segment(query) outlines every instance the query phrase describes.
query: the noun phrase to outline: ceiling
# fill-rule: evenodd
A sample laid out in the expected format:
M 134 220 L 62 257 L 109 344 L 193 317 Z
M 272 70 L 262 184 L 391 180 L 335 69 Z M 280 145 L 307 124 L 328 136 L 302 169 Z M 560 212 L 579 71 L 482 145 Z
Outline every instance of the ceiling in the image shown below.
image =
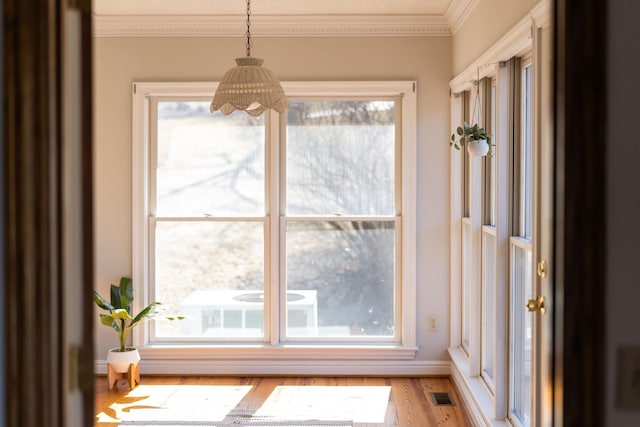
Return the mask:
M 259 35 L 287 36 L 372 35 L 411 35 L 444 36 L 454 34 L 480 0 L 254 0 L 251 4 L 252 20 L 252 32 Z M 93 0 L 94 35 L 101 37 L 138 36 L 223 36 L 244 35 L 244 19 L 238 18 L 246 13 L 246 0 Z
M 351 15 L 355 14 L 368 15 L 445 15 L 451 3 L 455 4 L 456 0 L 254 0 L 251 5 L 252 13 L 270 15 Z M 113 15 L 224 15 L 245 13 L 245 0 L 92 0 L 94 14 L 98 16 Z

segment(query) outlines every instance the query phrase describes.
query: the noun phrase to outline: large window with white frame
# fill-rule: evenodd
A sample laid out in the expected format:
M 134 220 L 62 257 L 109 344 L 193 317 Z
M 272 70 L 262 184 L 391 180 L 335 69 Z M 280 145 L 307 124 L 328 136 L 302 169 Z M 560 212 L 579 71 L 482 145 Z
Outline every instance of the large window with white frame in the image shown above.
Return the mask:
M 414 82 L 331 83 L 284 84 L 290 99 L 288 112 L 280 116 L 268 113 L 255 119 L 239 111 L 227 116 L 207 111 L 214 84 L 138 83 L 134 100 L 134 192 L 143 198 L 134 199 L 134 247 L 141 248 L 141 256 L 133 260 L 139 283 L 144 283 L 150 299 L 174 303 L 187 320 L 173 323 L 155 322 L 143 341 L 155 344 L 248 344 L 252 343 L 349 344 L 415 345 L 415 272 L 415 105 Z
M 512 203 L 513 221 L 510 242 L 510 313 L 510 345 L 512 349 L 510 364 L 510 390 L 509 405 L 511 422 L 516 426 L 527 427 L 531 425 L 531 408 L 532 396 L 531 392 L 532 366 L 532 316 L 526 309 L 526 301 L 531 298 L 533 277 L 532 260 L 533 245 L 532 238 L 532 213 L 533 193 L 532 189 L 533 155 L 533 68 L 530 60 L 523 60 L 520 76 L 520 127 L 519 138 L 515 141 L 513 149 L 513 170 L 512 183 L 514 190 Z
M 515 57 L 496 66 L 496 77 L 490 74 L 481 81 L 480 97 L 484 116 L 480 123 L 492 136 L 493 154 L 482 159 L 470 158 L 472 168 L 466 173 L 464 154 L 454 159 L 455 180 L 468 180 L 468 194 L 461 190 L 457 221 L 461 224 L 459 231 L 460 253 L 452 255 L 459 260 L 461 271 L 459 285 L 461 302 L 458 315 L 461 326 L 460 338 L 451 354 L 456 367 L 460 367 L 484 401 L 492 404 L 485 408 L 487 416 L 501 420 L 510 419 L 510 426 L 529 427 L 531 418 L 532 327 L 530 314 L 526 312 L 526 302 L 531 296 L 532 279 L 533 139 L 533 70 L 530 60 Z M 469 210 L 465 211 L 465 200 L 470 200 Z M 455 109 L 464 102 L 452 103 Z
M 465 158 L 452 149 L 451 164 L 451 243 L 452 329 L 449 353 L 452 359 L 452 377 L 461 390 L 461 396 L 471 406 L 474 425 L 529 427 L 539 422 L 540 398 L 544 393 L 539 386 L 549 379 L 537 378 L 545 340 L 540 340 L 547 331 L 543 317 L 533 317 L 528 310 L 534 308 L 533 292 L 535 287 L 533 249 L 539 242 L 534 241 L 537 208 L 534 192 L 538 180 L 536 173 L 541 170 L 534 155 L 539 137 L 537 130 L 547 128 L 540 120 L 542 111 L 548 111 L 549 101 L 543 90 L 549 77 L 549 44 L 530 35 L 550 30 L 548 2 L 541 1 L 518 23 L 499 40 L 450 81 L 450 89 L 454 95 L 474 89 L 473 82 L 482 79 L 485 83 L 481 91 L 486 120 L 483 124 L 492 136 L 493 156 L 482 159 L 472 158 L 470 176 L 465 175 Z M 451 121 L 453 128 L 462 121 L 461 100 L 456 96 L 451 99 Z M 469 270 L 471 287 L 465 290 L 464 272 Z M 461 195 L 461 190 L 467 182 L 471 183 L 469 194 Z M 461 296 L 469 289 L 471 298 L 465 305 Z M 465 322 L 469 320 L 467 337 L 463 335 Z M 547 70 L 540 73 L 533 70 Z

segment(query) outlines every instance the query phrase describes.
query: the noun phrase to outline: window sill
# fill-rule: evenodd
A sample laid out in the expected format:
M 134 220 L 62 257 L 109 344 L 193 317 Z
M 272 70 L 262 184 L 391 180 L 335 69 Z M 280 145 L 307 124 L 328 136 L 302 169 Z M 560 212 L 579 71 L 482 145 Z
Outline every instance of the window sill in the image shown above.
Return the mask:
M 149 345 L 138 348 L 143 359 L 197 359 L 268 360 L 300 359 L 313 360 L 317 359 L 326 360 L 414 360 L 418 348 L 398 345 L 313 345 L 287 344 L 271 346 L 266 344 L 228 345 Z
M 448 351 L 452 360 L 451 373 L 451 377 L 466 404 L 469 414 L 475 425 L 490 427 L 513 427 L 507 420 L 498 420 L 493 417 L 494 409 L 494 398 L 480 377 L 471 377 L 469 373 L 468 364 L 468 358 L 461 348 L 449 348 Z
M 360 375 L 373 376 L 448 376 L 451 372 L 451 363 L 447 360 L 428 361 L 415 359 L 418 348 L 398 345 L 378 346 L 354 346 L 282 345 L 278 346 L 260 345 L 231 346 L 163 345 L 150 345 L 138 348 L 141 354 L 141 373 L 161 375 L 267 375 L 356 376 Z M 106 360 L 95 360 L 95 373 L 106 373 Z

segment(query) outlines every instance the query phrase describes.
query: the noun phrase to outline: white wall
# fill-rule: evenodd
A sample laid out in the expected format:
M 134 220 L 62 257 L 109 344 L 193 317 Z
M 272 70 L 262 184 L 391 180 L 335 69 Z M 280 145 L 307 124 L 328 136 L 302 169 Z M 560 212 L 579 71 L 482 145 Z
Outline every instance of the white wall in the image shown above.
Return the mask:
M 640 311 L 637 306 L 640 299 L 640 281 L 638 274 L 638 243 L 640 239 L 640 228 L 637 224 L 640 216 L 640 193 L 638 186 L 640 175 L 638 164 L 640 157 L 640 145 L 636 141 L 632 127 L 636 126 L 640 112 L 637 102 L 640 97 L 640 86 L 638 78 L 639 60 L 637 42 L 640 38 L 640 27 L 636 24 L 640 18 L 640 3 L 636 0 L 611 0 L 609 4 L 608 77 L 608 93 L 609 99 L 607 151 L 607 283 L 606 305 L 607 321 L 607 426 L 640 426 L 640 410 L 631 411 L 615 408 L 617 367 L 616 362 L 618 348 L 629 345 L 640 346 Z
M 308 80 L 416 80 L 418 84 L 418 122 L 417 246 L 418 360 L 447 360 L 449 304 L 449 236 L 448 232 L 449 186 L 449 81 L 452 76 L 452 45 L 450 37 L 307 37 L 295 38 L 255 37 L 252 54 L 265 59 L 265 67 L 270 69 L 283 81 Z M 234 65 L 234 58 L 244 56 L 245 38 L 185 37 L 94 38 L 95 98 L 95 238 L 96 246 L 95 289 L 102 293 L 108 293 L 108 286 L 121 276 L 131 274 L 131 125 L 132 81 L 209 81 L 220 79 L 224 72 Z M 116 345 L 115 334 L 99 323 L 96 327 L 96 357 L 102 360 L 108 348 Z M 424 327 L 430 314 L 440 318 L 440 331 L 428 333 Z
M 462 71 L 497 41 L 533 9 L 540 0 L 480 0 L 462 26 L 458 29 L 453 38 L 453 74 L 456 75 Z

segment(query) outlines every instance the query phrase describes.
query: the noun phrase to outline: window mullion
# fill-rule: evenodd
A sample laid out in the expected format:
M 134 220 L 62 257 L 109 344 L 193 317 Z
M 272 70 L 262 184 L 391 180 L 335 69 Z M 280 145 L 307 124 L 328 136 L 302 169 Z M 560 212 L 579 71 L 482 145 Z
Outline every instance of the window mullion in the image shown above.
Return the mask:
M 266 167 L 266 211 L 267 221 L 265 227 L 265 295 L 267 295 L 268 307 L 265 307 L 265 330 L 269 332 L 266 338 L 272 345 L 278 345 L 281 339 L 280 300 L 281 279 L 280 224 L 279 219 L 281 215 L 281 166 L 280 147 L 282 135 L 281 130 L 281 123 L 286 116 L 268 112 L 265 131 Z

